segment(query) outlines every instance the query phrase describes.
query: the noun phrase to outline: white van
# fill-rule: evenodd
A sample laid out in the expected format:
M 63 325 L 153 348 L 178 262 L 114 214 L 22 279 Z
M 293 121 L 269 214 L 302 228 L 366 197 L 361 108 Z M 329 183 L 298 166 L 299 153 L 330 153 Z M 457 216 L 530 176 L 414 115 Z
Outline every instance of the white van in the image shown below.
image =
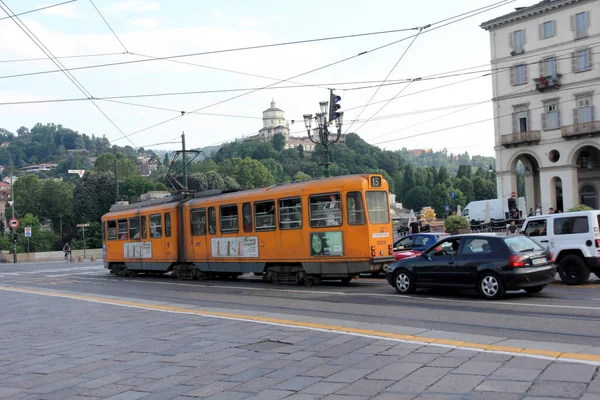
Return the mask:
M 573 285 L 583 284 L 587 282 L 591 271 L 600 278 L 600 209 L 591 211 L 583 211 L 533 216 L 526 219 L 522 228 L 522 233 L 534 239 L 544 246 L 549 248 L 553 255 L 558 266 L 558 272 L 563 282 Z
M 510 213 L 511 210 L 516 209 L 520 211 L 520 218 L 525 218 L 527 214 L 525 199 L 523 196 L 517 199 L 511 198 L 502 198 L 486 200 L 474 201 L 470 202 L 464 209 L 461 214 L 469 219 L 469 221 L 476 221 L 481 222 L 485 221 L 486 213 L 486 203 L 489 203 L 490 213 L 490 219 L 493 220 L 505 221 L 511 218 Z

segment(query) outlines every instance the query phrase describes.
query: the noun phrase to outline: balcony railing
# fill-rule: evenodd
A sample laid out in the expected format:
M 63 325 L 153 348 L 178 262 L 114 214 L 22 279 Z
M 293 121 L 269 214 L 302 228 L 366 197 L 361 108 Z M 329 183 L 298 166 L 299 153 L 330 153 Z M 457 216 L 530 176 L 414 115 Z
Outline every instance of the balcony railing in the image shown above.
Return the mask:
M 540 141 L 541 137 L 540 131 L 528 131 L 526 132 L 522 132 L 510 134 L 506 134 L 501 136 L 501 142 L 502 146 L 508 147 L 514 145 L 536 143 Z
M 546 91 L 544 90 L 555 88 L 559 88 L 561 84 L 560 79 L 561 75 L 556 75 L 554 76 L 551 75 L 547 76 L 542 76 L 538 78 L 534 78 L 535 85 L 537 90 L 541 92 Z
M 592 121 L 592 122 L 576 124 L 575 125 L 565 126 L 561 128 L 562 132 L 562 137 L 567 139 L 569 138 L 576 137 L 582 135 L 587 135 L 600 134 L 600 121 Z

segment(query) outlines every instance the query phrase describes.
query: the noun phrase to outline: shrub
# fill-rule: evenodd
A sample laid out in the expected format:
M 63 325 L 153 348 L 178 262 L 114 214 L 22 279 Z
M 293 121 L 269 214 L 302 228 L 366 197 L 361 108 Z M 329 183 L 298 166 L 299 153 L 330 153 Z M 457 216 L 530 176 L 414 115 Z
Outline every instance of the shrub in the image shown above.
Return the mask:
M 467 229 L 471 227 L 467 218 L 463 216 L 450 216 L 444 221 L 444 226 L 447 232 L 454 232 L 460 229 Z
M 568 210 L 568 212 L 585 211 L 589 210 L 593 210 L 594 209 L 586 205 L 582 204 L 581 204 Z

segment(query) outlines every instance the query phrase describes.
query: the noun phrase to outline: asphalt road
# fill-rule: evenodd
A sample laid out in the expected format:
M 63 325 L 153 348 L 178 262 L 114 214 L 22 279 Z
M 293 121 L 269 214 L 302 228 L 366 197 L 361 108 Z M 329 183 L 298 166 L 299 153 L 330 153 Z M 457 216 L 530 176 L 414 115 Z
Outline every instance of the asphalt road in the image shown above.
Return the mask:
M 382 278 L 361 278 L 346 284 L 331 282 L 311 287 L 271 284 L 253 276 L 245 276 L 233 281 L 181 281 L 171 277 L 147 277 L 123 278 L 112 275 L 98 263 L 54 263 L 0 264 L 0 286 L 65 290 L 78 294 L 114 296 L 196 306 L 269 312 L 411 327 L 539 341 L 586 345 L 597 343 L 600 336 L 598 325 L 600 318 L 600 281 L 594 279 L 587 285 L 575 287 L 554 283 L 538 294 L 530 295 L 523 292 L 510 292 L 504 300 L 492 302 L 480 299 L 477 294 L 442 291 L 425 291 L 409 296 L 401 296 Z

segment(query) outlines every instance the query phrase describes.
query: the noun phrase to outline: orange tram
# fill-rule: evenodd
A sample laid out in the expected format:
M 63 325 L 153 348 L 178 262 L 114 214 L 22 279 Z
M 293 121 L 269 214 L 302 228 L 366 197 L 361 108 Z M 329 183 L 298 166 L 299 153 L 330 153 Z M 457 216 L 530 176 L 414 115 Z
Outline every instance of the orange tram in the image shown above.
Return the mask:
M 393 254 L 393 234 L 389 208 L 388 183 L 380 174 L 344 176 L 271 186 L 266 188 L 226 193 L 215 191 L 200 192 L 193 195 L 178 195 L 131 204 L 116 204 L 102 217 L 104 266 L 117 276 L 134 276 L 138 274 L 164 274 L 169 272 L 181 279 L 234 278 L 245 273 L 253 273 L 275 283 L 290 283 L 311 285 L 322 280 L 341 280 L 346 283 L 361 273 L 383 272 L 395 258 Z

